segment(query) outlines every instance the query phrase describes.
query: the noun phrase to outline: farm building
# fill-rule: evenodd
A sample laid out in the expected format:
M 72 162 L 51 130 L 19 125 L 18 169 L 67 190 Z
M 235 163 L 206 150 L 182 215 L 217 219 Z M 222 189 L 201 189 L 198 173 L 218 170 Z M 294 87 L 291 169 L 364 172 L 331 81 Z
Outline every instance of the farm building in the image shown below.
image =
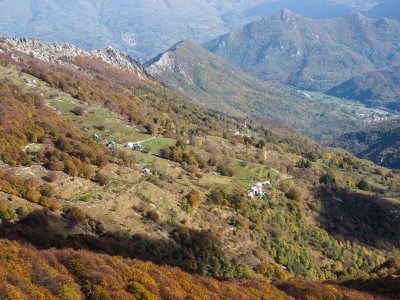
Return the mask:
M 110 141 L 106 143 L 107 148 L 108 147 L 112 147 L 116 145 L 117 144 L 113 141 Z
M 149 168 L 145 167 L 141 170 L 142 175 L 143 174 L 146 174 L 151 175 L 152 174 Z
M 248 190 L 248 197 L 252 198 L 256 197 L 260 197 L 261 198 L 264 194 L 263 186 L 264 188 L 264 186 L 268 186 L 268 187 L 272 184 L 268 181 L 263 181 L 265 182 L 258 182 L 252 187 Z
M 129 148 L 130 149 L 138 151 L 142 150 L 142 146 L 141 143 L 135 142 L 136 143 L 132 142 L 128 142 L 130 143 L 127 143 L 125 147 Z

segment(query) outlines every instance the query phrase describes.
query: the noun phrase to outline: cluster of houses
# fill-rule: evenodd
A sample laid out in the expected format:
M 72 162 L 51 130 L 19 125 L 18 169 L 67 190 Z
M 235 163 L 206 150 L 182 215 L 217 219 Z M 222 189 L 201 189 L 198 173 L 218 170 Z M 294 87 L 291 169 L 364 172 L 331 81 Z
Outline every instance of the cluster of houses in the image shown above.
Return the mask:
M 241 137 L 249 136 L 243 132 L 247 132 L 248 130 L 247 122 L 245 122 L 240 124 L 239 123 L 239 128 L 238 130 L 234 132 L 234 136 L 243 136 Z
M 248 197 L 251 198 L 257 197 L 261 198 L 264 194 L 264 188 L 269 188 L 271 187 L 271 183 L 269 181 L 265 181 L 263 182 L 259 182 L 255 183 L 255 185 L 248 190 Z
M 253 187 L 250 188 L 247 193 L 248 197 L 251 198 L 257 197 L 261 198 L 264 194 L 264 190 L 270 188 L 271 186 L 271 182 L 267 181 L 263 181 L 265 182 L 256 182 Z M 133 150 L 140 151 L 142 150 L 142 144 L 139 142 L 128 142 L 125 146 L 125 147 Z M 144 167 L 141 171 L 141 173 L 147 175 L 151 175 L 152 173 L 150 169 L 146 167 Z M 107 147 L 112 147 L 117 144 L 113 141 L 108 141 L 106 144 Z M 96 140 L 99 140 L 99 135 L 95 134 L 91 137 Z M 243 129 L 247 128 L 247 126 L 245 122 L 241 127 Z M 238 131 L 237 134 L 235 132 L 235 135 L 240 135 Z
M 368 124 L 381 122 L 383 121 L 387 121 L 388 119 L 388 117 L 383 117 L 376 114 L 373 115 L 361 113 L 356 113 L 356 116 L 361 118 L 364 119 L 364 123 Z
M 142 146 L 141 142 L 129 142 L 124 146 L 127 148 L 137 151 L 141 151 L 143 147 Z M 107 141 L 105 145 L 109 148 L 110 148 L 116 145 L 116 142 L 111 140 L 112 141 Z M 100 138 L 98 134 L 94 134 L 91 136 L 93 140 L 99 141 L 100 139 Z
M 37 84 L 37 82 L 34 78 L 31 82 L 31 80 L 27 78 L 24 78 L 24 82 L 29 86 L 31 87 L 32 86 L 36 86 Z
M 369 123 L 376 123 L 384 121 L 387 121 L 388 119 L 388 117 L 381 117 L 377 115 L 374 115 L 373 118 L 373 120 L 368 120 L 364 122 Z

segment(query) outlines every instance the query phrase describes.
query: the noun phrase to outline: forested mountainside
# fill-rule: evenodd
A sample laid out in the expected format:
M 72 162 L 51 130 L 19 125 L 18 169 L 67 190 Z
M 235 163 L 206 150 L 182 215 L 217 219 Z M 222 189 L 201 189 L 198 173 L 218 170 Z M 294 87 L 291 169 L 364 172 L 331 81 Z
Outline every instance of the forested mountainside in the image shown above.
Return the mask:
M 377 20 L 369 19 L 360 14 L 355 14 L 326 20 L 308 19 L 295 14 L 288 10 L 284 10 L 272 16 L 261 18 L 239 29 L 206 43 L 205 47 L 212 52 L 225 58 L 232 63 L 255 76 L 268 81 L 285 83 L 302 89 L 319 90 L 327 90 L 357 75 L 368 72 L 399 64 L 400 57 L 398 51 L 400 25 L 397 21 L 385 18 Z
M 144 61 L 165 50 L 178 41 L 184 39 L 191 39 L 198 42 L 204 42 L 252 21 L 257 17 L 270 15 L 285 7 L 293 10 L 297 13 L 314 18 L 324 18 L 338 16 L 353 12 L 364 12 L 383 0 L 354 0 L 350 1 L 334 0 L 302 1 L 300 6 L 297 0 L 277 1 L 254 0 L 248 1 L 209 0 L 193 0 L 189 3 L 182 0 L 156 1 L 138 0 L 134 1 L 120 0 L 80 0 L 70 1 L 48 0 L 42 1 L 26 0 L 17 2 L 12 0 L 0 0 L 0 35 L 6 35 L 10 37 L 36 37 L 45 41 L 61 43 L 66 42 L 74 44 L 88 50 L 103 48 L 110 45 L 128 53 L 133 57 Z M 388 17 L 393 15 L 393 10 L 384 3 L 373 12 L 374 17 Z
M 339 97 L 346 98 L 356 99 L 363 103 L 364 103 L 371 107 L 384 107 L 393 110 L 400 111 L 400 66 L 396 65 L 382 70 L 365 73 L 352 78 L 335 87 L 328 91 L 329 94 Z
M 56 299 L 189 299 L 288 299 L 306 299 L 310 297 L 314 299 L 340 298 L 353 299 L 375 299 L 379 297 L 396 297 L 398 292 L 398 278 L 395 274 L 398 269 L 398 260 L 389 260 L 378 269 L 380 277 L 356 283 L 350 282 L 344 284 L 350 287 L 321 283 L 315 283 L 301 279 L 293 279 L 273 285 L 265 281 L 247 280 L 238 280 L 220 281 L 186 273 L 176 268 L 156 265 L 118 256 L 102 255 L 86 251 L 77 251 L 70 249 L 59 250 L 55 249 L 38 251 L 33 247 L 5 240 L 0 240 L 0 248 L 2 255 L 0 259 L 0 274 L 4 279 L 0 284 L 1 295 L 7 298 L 30 299 L 34 298 Z M 386 283 L 386 290 L 375 294 L 356 290 L 378 288 Z
M 189 98 L 194 102 L 228 114 L 251 117 L 260 120 L 273 120 L 290 128 L 294 128 L 317 140 L 350 130 L 364 124 L 349 113 L 338 112 L 337 104 L 329 104 L 325 101 L 321 101 L 308 97 L 303 93 L 279 84 L 272 84 L 258 79 L 247 74 L 223 59 L 209 52 L 200 46 L 189 41 L 182 41 L 144 65 L 146 72 L 159 80 L 169 87 Z
M 334 145 L 350 151 L 359 157 L 370 160 L 380 165 L 398 169 L 400 168 L 400 155 L 399 151 L 400 135 L 400 119 L 390 121 L 368 126 L 357 131 L 349 132 L 333 138 L 329 143 L 330 145 Z
M 382 276 L 391 275 L 382 282 L 375 271 L 390 257 L 399 255 L 399 173 L 359 159 L 342 150 L 325 148 L 298 133 L 282 128 L 275 122 L 259 122 L 206 109 L 192 103 L 135 68 L 122 67 L 121 56 L 112 64 L 94 54 L 83 53 L 67 45 L 30 49 L 29 41 L 14 42 L 3 38 L 0 43 L 1 108 L 0 121 L 0 235 L 2 239 L 18 240 L 41 248 L 82 248 L 92 253 L 67 250 L 40 251 L 6 241 L 0 257 L 4 281 L 0 288 L 22 298 L 46 295 L 62 298 L 59 293 L 71 293 L 69 297 L 94 299 L 155 298 L 169 292 L 155 274 L 153 286 L 150 274 L 147 282 L 139 280 L 141 262 L 128 260 L 126 264 L 136 264 L 136 268 L 121 272 L 118 255 L 180 268 L 192 275 L 176 270 L 172 283 L 182 287 L 182 298 L 194 293 L 199 298 L 219 293 L 229 298 L 232 293 L 253 299 L 264 293 L 265 297 L 314 297 L 322 299 L 350 294 L 355 299 L 368 296 L 355 291 L 367 286 L 370 297 L 395 295 L 396 270 L 382 270 Z M 27 269 L 14 268 L 26 275 L 25 283 L 3 274 L 18 264 Z M 66 285 L 53 285 L 54 281 L 44 281 L 48 270 L 52 274 L 63 274 L 58 281 Z M 323 280 L 346 281 L 347 288 L 318 282 Z M 168 268 L 146 265 L 146 272 L 167 272 Z M 234 280 L 233 292 L 225 287 L 223 280 Z M 69 254 L 86 256 L 83 264 L 79 258 L 71 261 Z M 276 288 L 264 284 L 265 280 L 277 282 Z M 383 284 L 395 287 L 381 292 Z M 181 281 L 193 277 L 193 284 Z M 111 256 L 99 256 L 93 252 L 105 253 Z M 203 279 L 192 274 L 220 280 Z M 38 255 L 39 259 L 29 259 L 30 255 Z

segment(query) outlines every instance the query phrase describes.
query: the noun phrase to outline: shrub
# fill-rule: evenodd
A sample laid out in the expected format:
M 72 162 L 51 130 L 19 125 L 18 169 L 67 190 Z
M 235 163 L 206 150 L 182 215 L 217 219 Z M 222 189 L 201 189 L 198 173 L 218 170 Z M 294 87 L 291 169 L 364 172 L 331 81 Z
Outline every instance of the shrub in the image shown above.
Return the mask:
M 47 173 L 44 178 L 47 181 L 51 183 L 57 181 L 58 177 L 57 173 L 52 171 L 48 173 Z
M 191 178 L 191 179 L 195 179 L 200 173 L 200 169 L 195 165 L 188 165 L 185 169 L 189 174 Z
M 299 160 L 296 165 L 299 168 L 310 168 L 312 165 L 311 161 L 309 159 L 305 159 L 303 158 Z
M 108 178 L 104 173 L 100 172 L 98 172 L 95 176 L 93 180 L 97 183 L 101 185 L 102 186 L 104 186 L 108 184 L 109 183 L 109 179 Z
M 319 159 L 320 159 L 322 155 L 320 153 L 313 151 L 311 152 L 309 152 L 304 155 L 305 157 L 311 161 L 315 162 Z
M 279 189 L 283 192 L 286 193 L 289 189 L 291 184 L 289 180 L 285 179 L 281 179 L 280 181 L 279 179 L 278 185 Z
M 107 292 L 103 290 L 99 287 L 96 287 L 94 291 L 93 291 L 91 296 L 90 299 L 97 300 L 112 300 L 111 296 Z
M 67 219 L 76 224 L 87 224 L 87 218 L 84 212 L 77 207 L 70 207 L 65 211 L 64 216 Z
M 146 213 L 146 217 L 155 222 L 157 222 L 159 220 L 159 216 L 157 212 L 153 210 L 148 211 Z
M 137 299 L 142 300 L 149 299 L 147 300 L 153 299 L 157 299 L 151 295 L 146 289 L 143 285 L 138 282 L 133 282 L 135 283 L 130 284 L 127 289 L 129 293 L 133 294 Z
M 365 179 L 362 179 L 358 182 L 357 186 L 360 190 L 367 191 L 371 190 L 371 186 L 370 185 Z
M 11 220 L 15 218 L 16 216 L 14 211 L 7 203 L 1 202 L 0 203 L 0 219 L 7 220 Z
M 58 159 L 57 157 L 53 156 L 52 155 L 48 161 L 45 166 L 50 170 L 53 171 L 63 171 L 65 166 L 64 166 L 63 162 Z
M 336 181 L 335 177 L 333 173 L 334 172 L 328 171 L 327 173 L 323 174 L 320 178 L 320 183 L 324 184 L 331 188 L 332 186 Z
M 80 300 L 82 299 L 78 292 L 66 284 L 63 284 L 57 294 L 58 297 L 63 300 Z
M 52 204 L 52 202 L 50 198 L 45 196 L 41 196 L 43 197 L 40 197 L 39 201 L 39 205 L 43 206 L 44 207 L 49 208 Z
M 234 175 L 234 171 L 229 161 L 221 161 L 217 166 L 217 172 L 224 176 L 227 176 L 232 177 Z
M 83 107 L 79 106 L 74 107 L 71 111 L 74 114 L 78 116 L 80 116 L 84 115 L 84 111 L 85 112 Z
M 97 155 L 96 159 L 95 164 L 101 168 L 103 168 L 108 165 L 109 162 L 108 161 L 107 157 L 104 155 Z
M 16 212 L 19 218 L 22 218 L 28 215 L 29 211 L 29 208 L 25 206 L 21 206 L 16 209 Z
M 46 183 L 42 185 L 41 190 L 42 191 L 40 191 L 43 196 L 50 197 L 54 196 L 56 192 L 55 191 L 53 187 L 48 184 L 46 184 Z
M 302 190 L 300 188 L 293 186 L 289 188 L 289 189 L 285 194 L 288 199 L 295 200 L 300 200 L 300 199 L 302 195 Z
M 219 188 L 214 188 L 210 193 L 208 196 L 208 200 L 209 200 L 213 203 L 219 205 L 228 205 L 227 196 L 227 194 L 223 189 Z
M 200 204 L 201 200 L 201 197 L 200 192 L 194 189 L 192 189 L 185 197 L 187 200 L 188 204 L 192 207 L 194 207 Z

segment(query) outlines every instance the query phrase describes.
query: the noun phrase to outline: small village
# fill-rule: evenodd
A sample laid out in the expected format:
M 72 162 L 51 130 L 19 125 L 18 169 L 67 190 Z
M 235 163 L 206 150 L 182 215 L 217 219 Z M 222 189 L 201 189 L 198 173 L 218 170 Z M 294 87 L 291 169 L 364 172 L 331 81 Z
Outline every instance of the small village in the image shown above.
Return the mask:
M 267 191 L 272 189 L 271 182 L 269 181 L 264 181 L 262 182 L 255 182 L 252 186 L 248 188 L 247 192 L 247 196 L 249 199 L 256 198 L 263 198 Z M 134 151 L 143 151 L 143 143 L 155 139 L 159 136 L 155 136 L 141 141 L 134 141 L 128 142 L 123 145 L 118 145 L 115 141 L 111 140 L 104 143 L 106 147 L 111 148 L 117 146 L 123 147 Z M 243 122 L 245 123 L 240 123 L 237 130 L 233 130 L 233 135 L 241 137 L 249 137 L 253 134 L 251 130 L 247 127 L 247 122 Z M 147 165 L 141 168 L 140 174 L 148 176 L 153 175 L 152 171 Z M 91 137 L 99 143 L 102 143 L 99 135 L 94 133 Z M 219 176 L 221 176 L 221 174 L 215 171 L 211 171 L 207 173 Z M 285 175 L 274 169 L 273 170 L 285 178 L 291 178 L 291 176 L 286 177 Z M 200 137 L 203 135 L 199 135 L 194 132 L 193 133 Z

